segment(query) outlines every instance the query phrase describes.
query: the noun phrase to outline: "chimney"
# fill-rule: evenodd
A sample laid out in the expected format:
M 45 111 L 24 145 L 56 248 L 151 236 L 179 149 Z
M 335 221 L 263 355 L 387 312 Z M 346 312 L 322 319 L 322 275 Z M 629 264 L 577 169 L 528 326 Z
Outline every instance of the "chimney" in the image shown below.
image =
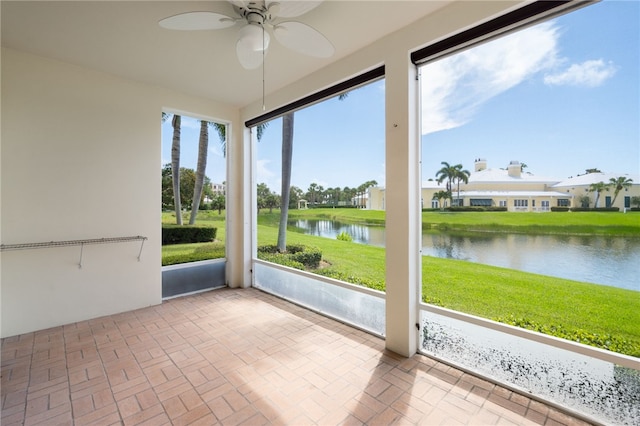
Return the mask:
M 487 161 L 488 160 L 479 158 L 475 160 L 475 172 L 478 172 L 486 169 L 487 167 Z
M 521 173 L 522 167 L 518 160 L 512 160 L 509 165 L 508 168 L 508 174 L 510 177 L 519 178 L 521 177 Z

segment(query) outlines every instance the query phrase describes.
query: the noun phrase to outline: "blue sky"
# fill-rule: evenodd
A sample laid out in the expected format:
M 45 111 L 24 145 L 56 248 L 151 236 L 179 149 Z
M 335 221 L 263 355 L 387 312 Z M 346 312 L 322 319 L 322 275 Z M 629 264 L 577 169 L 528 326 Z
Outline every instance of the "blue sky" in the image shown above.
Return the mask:
M 423 142 L 422 146 L 423 180 L 433 178 L 442 161 L 461 165 L 472 171 L 474 158 L 485 158 L 491 168 L 505 167 L 513 159 L 527 164 L 527 171 L 539 176 L 563 178 L 583 173 L 588 168 L 598 168 L 605 172 L 640 174 L 640 1 L 605 1 L 423 67 L 422 76 Z M 292 184 L 306 190 L 314 182 L 325 187 L 355 187 L 371 179 L 384 186 L 384 80 L 350 92 L 345 100 L 332 99 L 296 112 L 295 121 Z M 280 192 L 281 119 L 271 122 L 258 146 L 258 182 L 265 182 L 273 191 Z M 184 119 L 182 133 L 182 166 L 195 168 L 199 127 L 197 122 Z M 215 183 L 225 180 L 224 163 L 217 134 L 211 133 L 207 174 Z M 170 161 L 171 129 L 169 123 L 163 125 L 162 163 Z

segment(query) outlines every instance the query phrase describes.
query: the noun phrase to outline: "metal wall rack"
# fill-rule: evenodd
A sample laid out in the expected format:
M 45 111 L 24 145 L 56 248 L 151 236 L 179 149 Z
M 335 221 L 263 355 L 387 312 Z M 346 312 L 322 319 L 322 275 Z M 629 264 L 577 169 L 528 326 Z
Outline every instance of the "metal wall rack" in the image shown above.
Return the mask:
M 148 237 L 140 236 L 130 236 L 128 237 L 116 237 L 108 238 L 88 239 L 61 241 L 55 241 L 36 243 L 8 244 L 0 244 L 0 251 L 21 250 L 47 248 L 75 246 L 80 246 L 80 257 L 78 265 L 82 269 L 82 258 L 84 245 L 95 244 L 120 243 L 135 241 L 141 241 L 140 251 L 137 257 L 138 261 L 140 261 L 144 242 Z

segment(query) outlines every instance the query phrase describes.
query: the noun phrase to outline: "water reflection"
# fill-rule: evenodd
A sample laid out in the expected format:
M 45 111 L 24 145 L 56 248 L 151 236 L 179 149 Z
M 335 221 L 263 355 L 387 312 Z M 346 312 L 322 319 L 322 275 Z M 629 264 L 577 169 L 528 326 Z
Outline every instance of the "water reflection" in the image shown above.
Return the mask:
M 352 224 L 348 224 L 330 220 L 296 220 L 290 222 L 289 225 L 296 227 L 306 234 L 320 236 L 335 239 L 340 233 L 345 232 L 351 236 L 354 242 L 382 247 L 384 247 L 385 241 L 385 235 L 383 227 L 368 226 Z
M 461 233 L 426 231 L 422 237 L 423 254 L 443 258 L 458 259 L 574 280 L 613 286 L 640 291 L 640 238 L 596 236 L 536 235 L 480 233 Z M 385 229 L 381 227 L 348 224 L 327 220 L 298 220 L 290 223 L 308 234 L 331 238 L 335 238 L 343 231 L 351 235 L 355 242 L 384 247 Z

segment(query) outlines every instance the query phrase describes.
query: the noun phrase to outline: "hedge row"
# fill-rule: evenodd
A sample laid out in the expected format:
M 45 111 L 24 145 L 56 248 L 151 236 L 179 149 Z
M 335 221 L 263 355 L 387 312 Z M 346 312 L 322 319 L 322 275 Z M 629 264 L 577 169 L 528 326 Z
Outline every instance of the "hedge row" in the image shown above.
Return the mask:
M 629 340 L 608 334 L 601 335 L 583 330 L 576 329 L 574 330 L 565 328 L 561 325 L 546 325 L 538 323 L 527 318 L 521 318 L 510 315 L 506 317 L 493 318 L 494 320 L 500 322 L 534 331 L 568 340 L 635 357 L 640 357 L 640 342 Z
M 620 209 L 618 207 L 600 208 L 594 208 L 572 207 L 573 208 L 565 207 L 552 207 L 549 209 L 553 212 L 569 212 L 567 211 L 576 212 L 619 212 Z
M 169 225 L 163 224 L 162 229 L 162 245 L 199 243 L 214 241 L 217 233 L 217 228 L 192 225 Z
M 381 291 L 385 291 L 385 283 L 367 278 L 357 276 L 349 275 L 343 272 L 332 269 L 322 269 L 313 272 L 319 275 L 362 286 Z
M 436 212 L 440 211 L 463 212 L 499 212 L 508 211 L 508 207 L 484 206 L 454 206 L 456 207 L 436 208 L 423 208 L 421 212 Z

